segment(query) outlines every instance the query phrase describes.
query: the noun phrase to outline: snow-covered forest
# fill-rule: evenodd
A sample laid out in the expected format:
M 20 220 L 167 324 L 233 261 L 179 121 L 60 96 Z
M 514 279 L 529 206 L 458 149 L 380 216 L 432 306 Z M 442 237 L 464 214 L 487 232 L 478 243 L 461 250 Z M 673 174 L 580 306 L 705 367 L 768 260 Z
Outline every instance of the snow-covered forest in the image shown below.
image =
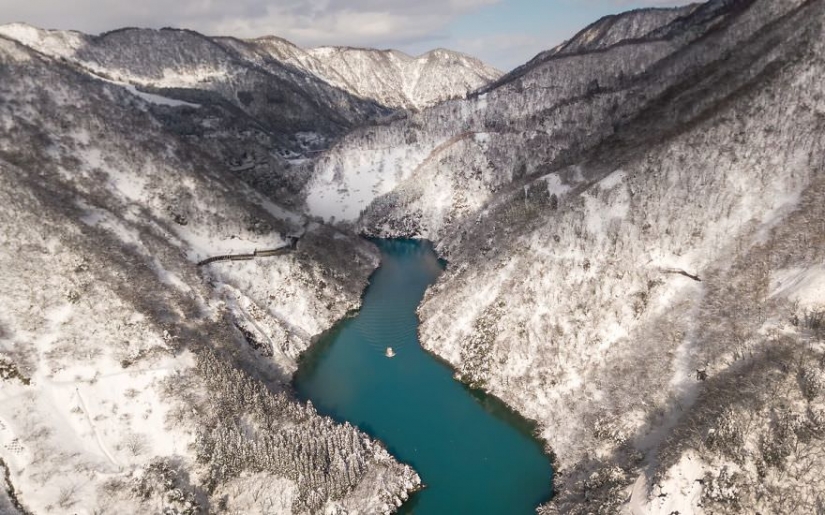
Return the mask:
M 244 512 L 388 511 L 418 485 L 418 476 L 407 466 L 397 463 L 380 444 L 350 426 L 341 426 L 294 400 L 288 385 L 298 357 L 312 339 L 358 306 L 367 277 L 377 264 L 377 251 L 366 241 L 312 221 L 249 187 L 208 143 L 179 135 L 163 121 L 190 106 L 155 104 L 121 85 L 101 80 L 5 38 L 0 38 L 0 168 L 2 288 L 0 322 L 0 440 L 8 491 L 23 512 L 41 513 Z M 282 247 L 298 237 L 294 250 L 277 257 L 195 266 L 206 256 Z
M 390 513 L 422 483 L 415 471 L 357 428 L 335 422 L 296 400 L 289 384 L 300 356 L 318 336 L 355 310 L 380 254 L 362 235 L 430 238 L 450 265 L 419 306 L 421 344 L 454 367 L 458 379 L 493 394 L 533 422 L 555 464 L 555 497 L 539 513 L 817 513 L 823 510 L 825 455 L 825 174 L 825 0 L 713 0 L 680 8 L 644 9 L 602 19 L 505 75 L 465 55 L 439 50 L 414 58 L 398 52 L 345 48 L 302 49 L 280 38 L 210 38 L 188 30 L 123 29 L 96 36 L 13 24 L 0 27 L 0 393 L 0 513 Z M 198 265 L 204 258 L 277 248 L 279 255 Z
M 315 179 L 308 184 L 308 208 L 329 219 L 343 219 L 371 235 L 420 235 L 434 239 L 451 266 L 419 308 L 423 345 L 455 366 L 460 379 L 494 393 L 538 424 L 558 467 L 556 498 L 542 511 L 585 513 L 816 512 L 824 503 L 816 470 L 823 468 L 822 398 L 806 384 L 819 384 L 824 359 L 818 319 L 825 309 L 821 270 L 819 207 L 823 167 L 822 2 L 712 2 L 675 11 L 641 11 L 595 24 L 561 47 L 545 53 L 476 94 L 380 126 L 356 130 L 313 164 Z

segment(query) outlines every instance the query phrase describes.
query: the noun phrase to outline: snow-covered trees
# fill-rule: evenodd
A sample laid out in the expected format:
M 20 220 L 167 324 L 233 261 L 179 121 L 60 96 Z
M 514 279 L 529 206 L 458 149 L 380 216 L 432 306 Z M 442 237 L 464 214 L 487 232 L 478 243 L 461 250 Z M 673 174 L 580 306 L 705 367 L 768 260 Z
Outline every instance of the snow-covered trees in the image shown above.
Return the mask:
M 66 510 L 111 513 L 204 513 L 223 505 L 241 513 L 307 511 L 323 508 L 383 512 L 418 485 L 417 475 L 356 429 L 321 417 L 289 395 L 287 384 L 297 357 L 315 336 L 355 307 L 378 256 L 373 246 L 353 235 L 315 224 L 251 189 L 226 168 L 210 140 L 191 139 L 165 124 L 164 116 L 186 116 L 173 106 L 152 104 L 123 87 L 87 77 L 84 71 L 0 37 L 0 272 L 4 286 L 0 293 L 0 448 L 8 480 L 25 509 L 36 513 Z M 257 263 L 230 263 L 205 270 L 194 265 L 208 255 L 276 247 L 287 242 L 282 234 L 303 234 L 293 252 Z M 221 362 L 203 370 L 215 395 L 210 397 L 198 368 L 215 348 Z M 264 352 L 256 351 L 234 327 L 252 328 Z M 263 487 L 276 484 L 284 488 L 268 494 Z M 238 122 L 223 116 L 216 124 Z
M 625 473 L 598 475 L 586 490 L 594 505 L 615 506 L 643 471 L 639 454 L 658 471 L 686 478 L 682 458 L 698 448 L 696 480 L 709 471 L 719 482 L 719 503 L 734 482 L 743 507 L 757 505 L 748 489 L 760 471 L 818 462 L 817 451 L 787 454 L 815 422 L 818 411 L 804 406 L 819 398 L 819 341 L 816 316 L 797 309 L 796 327 L 787 320 L 788 305 L 795 297 L 821 304 L 821 207 L 823 156 L 823 90 L 814 77 L 822 71 L 822 4 L 760 0 L 746 5 L 715 1 L 683 12 L 652 33 L 594 51 L 579 47 L 572 55 L 545 55 L 478 94 L 350 135 L 314 165 L 315 178 L 308 184 L 309 204 L 357 217 L 365 232 L 378 235 L 422 235 L 433 238 L 451 265 L 420 306 L 422 344 L 452 363 L 465 381 L 485 387 L 539 423 L 562 471 L 556 503 L 565 510 L 578 510 L 590 474 L 617 466 Z M 815 506 L 818 481 L 801 473 L 792 483 L 775 482 L 764 506 L 775 507 L 790 491 L 806 493 L 798 506 Z M 671 488 L 657 507 L 679 498 L 697 510 L 701 492 L 687 501 Z M 784 407 L 770 399 L 787 393 L 797 405 Z M 376 195 L 356 198 L 347 193 L 358 186 Z M 795 350 L 813 344 L 811 354 Z M 592 27 L 599 42 L 602 28 Z M 749 391 L 748 403 L 737 395 Z
M 291 480 L 297 487 L 294 511 L 315 513 L 331 501 L 341 501 L 366 480 L 372 497 L 388 503 L 400 488 L 403 492 L 406 484 L 417 485 L 419 480 L 411 469 L 392 460 L 385 449 L 348 424 L 341 425 L 317 414 L 311 404 L 299 405 L 284 391 L 274 392 L 226 360 L 232 358 L 205 351 L 199 355 L 197 370 L 202 391 L 208 392 L 195 408 L 207 417 L 198 432 L 196 443 L 196 459 L 209 469 L 204 487 L 211 493 L 220 483 L 226 483 L 244 473 L 266 473 Z M 387 471 L 379 475 L 386 478 L 398 477 L 398 483 L 371 483 L 370 478 L 376 469 Z

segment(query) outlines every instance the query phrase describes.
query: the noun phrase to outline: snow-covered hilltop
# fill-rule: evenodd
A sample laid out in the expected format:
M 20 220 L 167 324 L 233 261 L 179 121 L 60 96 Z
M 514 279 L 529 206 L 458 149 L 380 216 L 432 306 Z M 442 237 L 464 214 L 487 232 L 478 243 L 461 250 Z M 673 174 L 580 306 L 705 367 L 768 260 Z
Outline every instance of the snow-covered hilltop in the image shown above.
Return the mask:
M 293 64 L 356 96 L 372 99 L 386 106 L 409 109 L 422 109 L 452 98 L 463 98 L 466 94 L 482 87 L 501 76 L 501 72 L 470 56 L 446 49 L 435 49 L 415 58 L 397 50 L 381 50 L 345 47 L 326 47 L 314 48 L 303 51 L 293 46 L 290 54 L 279 48 L 290 44 L 277 39 L 265 38 L 254 42 L 276 55 L 287 55 L 286 62 Z
M 823 312 L 821 199 L 825 166 L 823 85 L 825 1 L 716 0 L 679 9 L 636 11 L 596 23 L 569 42 L 543 54 L 465 100 L 453 100 L 382 125 L 357 129 L 315 162 L 306 190 L 308 209 L 329 219 L 345 220 L 374 235 L 421 235 L 434 239 L 451 265 L 420 307 L 422 344 L 454 365 L 463 379 L 488 390 L 537 422 L 558 462 L 557 496 L 542 512 L 615 513 L 815 512 L 824 501 L 822 478 L 812 471 L 825 467 Z
M 94 36 L 72 31 L 45 30 L 19 23 L 0 26 L 0 33 L 44 53 L 69 59 L 111 78 L 140 86 L 160 88 L 203 88 L 211 85 L 213 90 L 228 79 L 256 72 L 275 76 L 273 87 L 288 82 L 305 91 L 307 102 L 321 103 L 336 110 L 338 115 L 350 123 L 361 122 L 375 114 L 368 105 L 375 104 L 391 109 L 421 109 L 451 98 L 460 98 L 500 77 L 501 72 L 473 57 L 446 49 L 435 49 L 414 58 L 400 51 L 344 47 L 324 47 L 303 49 L 281 38 L 270 36 L 249 40 L 241 40 L 229 37 L 208 37 L 189 30 L 166 29 L 156 30 L 125 28 Z

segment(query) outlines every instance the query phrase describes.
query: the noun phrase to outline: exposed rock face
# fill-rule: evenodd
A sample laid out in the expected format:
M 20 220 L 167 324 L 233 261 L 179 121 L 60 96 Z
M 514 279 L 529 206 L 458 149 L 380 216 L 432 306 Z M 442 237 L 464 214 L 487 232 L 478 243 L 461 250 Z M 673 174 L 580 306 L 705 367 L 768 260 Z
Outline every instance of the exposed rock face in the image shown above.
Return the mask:
M 315 223 L 267 199 L 234 177 L 203 141 L 180 135 L 161 120 L 189 107 L 164 97 L 142 94 L 91 76 L 86 69 L 45 55 L 0 36 L 0 264 L 3 286 L 0 298 L 0 468 L 14 497 L 0 499 L 0 509 L 16 502 L 32 513 L 60 512 L 145 513 L 163 509 L 178 513 L 229 511 L 248 513 L 387 512 L 420 483 L 414 471 L 394 460 L 382 446 L 351 426 L 334 423 L 294 399 L 288 384 L 298 356 L 316 336 L 357 306 L 368 276 L 379 262 L 376 248 L 359 238 Z M 282 256 L 198 267 L 194 264 L 208 255 L 246 252 L 283 246 L 291 233 L 302 236 L 294 251 Z
M 787 512 L 786 498 L 795 498 L 791 511 L 815 511 L 823 501 L 821 478 L 810 472 L 823 468 L 823 400 L 819 388 L 824 352 L 819 320 L 824 309 L 820 191 L 825 163 L 823 86 L 825 1 L 742 0 L 713 2 L 671 11 L 643 11 L 596 24 L 569 43 L 540 56 L 467 100 L 451 101 L 386 124 L 354 131 L 314 164 L 314 178 L 307 184 L 308 207 L 318 215 L 352 222 L 370 234 L 421 235 L 435 239 L 451 265 L 420 306 L 422 344 L 455 366 L 465 381 L 487 389 L 538 422 L 559 467 L 557 499 L 542 510 L 584 513 L 625 509 L 635 512 Z

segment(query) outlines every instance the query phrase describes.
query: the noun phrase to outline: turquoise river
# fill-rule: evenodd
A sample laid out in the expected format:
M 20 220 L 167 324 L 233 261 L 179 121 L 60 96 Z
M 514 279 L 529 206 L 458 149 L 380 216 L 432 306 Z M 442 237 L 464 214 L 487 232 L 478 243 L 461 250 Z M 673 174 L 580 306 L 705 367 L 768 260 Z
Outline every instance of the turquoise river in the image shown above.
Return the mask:
M 416 310 L 427 287 L 435 281 L 443 267 L 429 243 L 411 240 L 378 240 L 382 254 L 382 264 L 372 277 L 358 315 L 344 321 L 320 340 L 302 360 L 294 382 L 299 395 L 312 401 L 318 411 L 340 421 L 349 421 L 383 442 L 392 454 L 415 468 L 425 486 L 401 508 L 400 513 L 422 515 L 514 515 L 535 513 L 535 508 L 551 496 L 552 467 L 540 444 L 531 435 L 531 426 L 496 399 L 466 387 L 454 379 L 451 369 L 421 348 L 417 335 L 418 322 Z M 391 346 L 396 356 L 386 357 L 386 348 Z

